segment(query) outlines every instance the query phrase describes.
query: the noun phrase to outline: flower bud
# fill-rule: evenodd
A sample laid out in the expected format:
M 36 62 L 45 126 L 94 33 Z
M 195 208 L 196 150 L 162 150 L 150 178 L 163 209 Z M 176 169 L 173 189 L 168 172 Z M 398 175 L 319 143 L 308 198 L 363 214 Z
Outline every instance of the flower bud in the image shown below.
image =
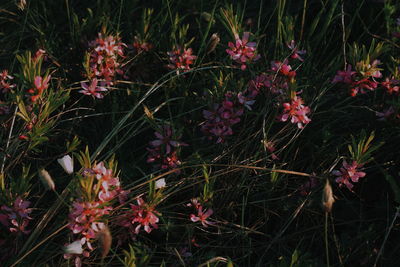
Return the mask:
M 68 245 L 64 248 L 64 252 L 67 254 L 82 254 L 83 252 L 83 250 L 82 245 L 80 240 L 78 240 Z
M 57 159 L 58 162 L 62 167 L 66 173 L 71 174 L 73 173 L 73 162 L 72 158 L 68 155 L 65 155 L 63 158 Z
M 163 178 L 158 180 L 155 182 L 155 188 L 158 189 L 164 188 L 166 185 L 165 179 Z

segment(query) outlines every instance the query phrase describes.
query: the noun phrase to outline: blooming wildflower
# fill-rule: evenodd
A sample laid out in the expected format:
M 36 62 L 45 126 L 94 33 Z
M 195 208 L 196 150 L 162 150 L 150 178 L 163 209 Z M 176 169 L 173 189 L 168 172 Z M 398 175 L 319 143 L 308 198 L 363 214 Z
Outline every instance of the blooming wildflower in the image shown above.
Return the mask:
M 138 234 L 142 226 L 146 232 L 149 233 L 154 229 L 157 229 L 158 227 L 157 223 L 159 222 L 159 218 L 156 216 L 161 216 L 155 209 L 154 205 L 150 205 L 146 203 L 142 198 L 137 198 L 137 205 L 129 204 L 131 209 L 124 214 L 121 218 L 119 225 L 129 228 L 131 234 Z
M 292 79 L 296 76 L 296 72 L 293 70 L 292 69 L 287 60 L 282 61 L 284 62 L 276 61 L 272 61 L 271 64 L 271 69 L 272 71 L 287 77 L 290 79 Z
M 67 245 L 64 249 L 64 252 L 67 254 L 82 254 L 83 252 L 83 250 L 82 245 L 80 240 L 77 240 L 72 243 Z
M 49 85 L 50 84 L 48 84 L 51 77 L 49 74 L 48 76 L 44 78 L 40 76 L 36 76 L 34 80 L 34 83 L 35 87 L 28 90 L 28 93 L 31 94 L 30 98 L 32 102 L 36 102 L 38 98 L 42 95 L 43 91 L 47 89 Z
M 385 81 L 381 82 L 380 85 L 385 88 L 388 94 L 399 94 L 400 90 L 400 80 L 398 80 L 386 78 Z
M 81 85 L 83 89 L 78 92 L 87 95 L 91 95 L 99 99 L 103 98 L 105 96 L 100 92 L 105 92 L 108 90 L 104 87 L 105 85 L 102 81 L 98 87 L 98 80 L 95 78 L 94 77 L 89 86 L 87 83 L 81 82 Z
M 163 145 L 165 145 L 166 151 L 167 154 L 171 153 L 171 147 L 187 146 L 187 144 L 173 140 L 171 140 L 172 136 L 172 130 L 170 126 L 166 125 L 162 127 L 162 133 L 156 132 L 154 133 L 155 135 L 158 139 L 155 140 L 150 142 L 151 147 L 157 147 Z
M 81 238 L 81 244 L 86 245 L 89 250 L 93 250 L 91 243 L 93 239 L 95 239 L 98 232 L 104 229 L 105 225 L 102 221 L 102 219 L 106 214 L 107 216 L 112 209 L 113 208 L 108 206 L 104 206 L 102 202 L 95 201 L 91 202 L 85 202 L 75 201 L 72 206 L 74 206 L 69 215 L 69 219 L 68 228 L 75 234 L 79 234 Z
M 244 33 L 241 40 L 239 36 L 235 36 L 235 44 L 231 42 L 228 43 L 229 49 L 226 49 L 226 51 L 231 57 L 235 62 L 241 65 L 241 70 L 245 70 L 247 68 L 247 64 L 256 61 L 260 58 L 260 55 L 257 55 L 256 50 L 256 46 L 258 45 L 254 42 L 248 42 L 250 34 L 249 32 L 244 32 Z
M 72 158 L 68 155 L 65 155 L 64 157 L 57 159 L 57 161 L 62 167 L 67 174 L 72 174 L 74 170 L 73 166 L 73 162 Z
M 109 201 L 113 199 L 119 194 L 120 190 L 120 182 L 118 177 L 114 177 L 111 169 L 106 169 L 103 162 L 99 162 L 101 163 L 96 164 L 92 169 L 96 176 L 96 177 L 100 184 L 100 191 L 98 195 L 98 197 L 101 201 L 105 202 Z
M 197 215 L 193 214 L 190 215 L 190 219 L 192 222 L 196 222 L 200 221 L 204 227 L 208 227 L 206 226 L 210 225 L 215 224 L 207 220 L 207 218 L 213 214 L 213 210 L 210 208 L 203 211 L 203 207 L 200 203 L 197 198 L 193 198 L 195 199 L 191 199 L 191 203 L 187 204 L 188 205 L 186 206 L 193 207 L 196 209 Z
M 353 82 L 350 89 L 350 95 L 353 97 L 357 95 L 358 93 L 362 93 L 362 94 L 366 93 L 365 89 L 372 91 L 376 89 L 378 85 L 378 83 L 368 79 L 370 78 L 364 78 L 360 80 Z
M 185 72 L 190 70 L 191 69 L 190 65 L 192 65 L 197 57 L 198 56 L 192 55 L 193 52 L 191 48 L 181 50 L 183 49 L 179 47 L 178 47 L 172 51 L 167 52 L 167 53 L 169 57 L 170 64 L 166 66 L 171 69 L 176 69 L 177 74 L 181 73 L 180 72 L 180 71 Z
M 352 71 L 352 67 L 349 63 L 347 66 L 347 69 L 344 71 L 338 71 L 337 74 L 332 81 L 332 83 L 340 83 L 351 84 L 353 81 L 352 76 L 357 73 L 354 71 Z
M 204 227 L 207 227 L 208 225 L 212 225 L 213 223 L 209 221 L 207 221 L 207 218 L 213 214 L 213 210 L 211 209 L 209 209 L 204 212 L 203 213 L 202 207 L 199 207 L 198 211 L 197 209 L 197 216 L 193 214 L 190 215 L 190 218 L 192 222 L 196 222 L 200 221 Z
M 359 72 L 353 71 L 352 72 L 350 63 L 345 71 L 338 71 L 337 74 L 332 81 L 332 83 L 343 83 L 348 87 L 350 91 L 350 95 L 354 97 L 359 93 L 366 94 L 366 90 L 373 91 L 378 87 L 378 82 L 375 81 L 374 78 L 381 78 L 382 76 L 381 72 L 376 66 L 380 64 L 380 60 L 374 60 L 372 64 L 366 65 L 362 62 L 357 63 L 358 68 L 365 69 L 365 70 Z
M 8 229 L 12 233 L 22 233 L 27 234 L 31 231 L 25 229 L 29 223 L 32 218 L 28 215 L 32 212 L 32 208 L 28 208 L 31 202 L 23 200 L 21 197 L 17 197 L 14 202 L 13 206 L 9 207 L 5 205 L 1 206 L 0 211 L 0 223 Z
M 213 136 L 217 137 L 216 143 L 220 143 L 224 142 L 225 138 L 233 134 L 232 126 L 240 122 L 240 117 L 244 112 L 242 104 L 240 103 L 241 99 L 236 96 L 231 92 L 227 92 L 224 99 L 221 104 L 213 104 L 213 110 L 203 110 L 203 116 L 207 121 L 202 125 L 201 129 L 203 133 L 209 136 L 211 140 Z
M 351 182 L 355 183 L 358 182 L 359 178 L 365 177 L 366 173 L 364 172 L 359 171 L 360 165 L 355 161 L 354 161 L 350 164 L 343 160 L 342 166 L 339 170 L 335 170 L 331 173 L 337 177 L 335 181 L 341 186 L 345 185 L 351 191 L 354 185 Z
M 174 140 L 172 140 L 172 130 L 170 126 L 164 125 L 161 132 L 155 132 L 155 135 L 158 139 L 149 142 L 150 147 L 146 148 L 149 153 L 147 160 L 148 163 L 155 163 L 155 167 L 159 167 L 162 169 L 174 169 L 178 167 L 181 163 L 178 157 L 176 149 L 181 146 L 186 146 L 188 144 Z
M 290 103 L 283 103 L 284 111 L 283 109 L 283 114 L 278 117 L 278 120 L 282 121 L 286 121 L 290 118 L 291 119 L 291 123 L 296 123 L 299 129 L 302 129 L 304 126 L 304 124 L 307 124 L 312 120 L 308 118 L 307 114 L 310 113 L 310 108 L 306 106 L 302 105 L 304 104 L 303 100 L 299 97 L 295 96 L 291 101 Z
M 3 70 L 0 74 L 0 90 L 2 93 L 6 93 L 10 91 L 10 90 L 16 86 L 15 84 L 10 83 L 10 81 L 14 79 L 14 77 L 8 74 L 8 70 Z
M 239 103 L 246 107 L 247 109 L 251 110 L 251 105 L 255 104 L 255 99 L 259 93 L 260 89 L 260 87 L 264 84 L 259 80 L 263 78 L 258 76 L 257 76 L 255 80 L 250 81 L 248 88 L 243 92 L 239 92 L 237 96 L 238 98 Z
M 89 43 L 90 50 L 90 68 L 89 79 L 93 79 L 96 78 L 105 80 L 105 85 L 113 85 L 113 80 L 117 74 L 123 75 L 121 61 L 124 57 L 124 48 L 127 45 L 120 41 L 120 38 L 109 35 L 104 38 L 100 32 L 96 40 Z
M 292 52 L 291 56 L 289 56 L 293 59 L 297 59 L 301 61 L 303 61 L 303 58 L 300 56 L 306 54 L 306 50 L 298 50 L 298 49 L 294 40 L 291 40 L 291 42 L 287 44 L 287 46 Z
M 158 189 L 162 189 L 162 188 L 166 187 L 166 183 L 164 178 L 162 178 L 158 180 L 155 182 L 155 188 Z
M 146 52 L 150 51 L 153 47 L 154 46 L 150 43 L 144 41 L 139 38 L 140 37 L 135 36 L 134 39 L 133 46 L 136 50 L 137 54 L 144 52 Z

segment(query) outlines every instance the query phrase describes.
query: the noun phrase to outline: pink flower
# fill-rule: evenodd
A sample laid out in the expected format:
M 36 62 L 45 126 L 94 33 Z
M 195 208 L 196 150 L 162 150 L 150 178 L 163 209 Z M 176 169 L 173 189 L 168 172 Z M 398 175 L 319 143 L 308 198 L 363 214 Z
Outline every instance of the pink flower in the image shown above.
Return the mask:
M 90 51 L 90 72 L 88 75 L 89 79 L 93 80 L 95 78 L 104 79 L 106 85 L 113 85 L 113 81 L 117 74 L 122 75 L 123 73 L 121 61 L 124 57 L 124 47 L 126 47 L 125 43 L 121 42 L 119 37 L 115 37 L 111 35 L 105 37 L 104 38 L 100 32 L 97 39 L 89 43 Z
M 289 56 L 293 59 L 297 59 L 301 61 L 303 61 L 302 57 L 300 56 L 306 54 L 306 50 L 298 50 L 297 46 L 296 45 L 294 40 L 291 40 L 291 42 L 287 44 L 287 46 L 292 52 L 291 56 Z
M 146 232 L 149 233 L 154 229 L 158 228 L 157 222 L 158 223 L 159 219 L 157 216 L 161 215 L 156 211 L 154 206 L 146 203 L 142 198 L 137 198 L 137 205 L 130 204 L 131 209 L 124 214 L 120 219 L 118 224 L 129 229 L 131 234 L 138 234 L 142 226 Z
M 41 76 L 36 76 L 34 80 L 34 85 L 35 87 L 28 90 L 28 93 L 33 95 L 30 97 L 32 102 L 36 102 L 38 98 L 42 95 L 43 91 L 47 89 L 49 85 L 50 84 L 48 84 L 51 77 L 49 74 L 48 76 L 43 79 Z
M 99 200 L 103 202 L 107 202 L 112 200 L 113 199 L 117 196 L 118 196 L 121 191 L 119 178 L 113 176 L 113 173 L 111 169 L 106 169 L 103 162 L 99 162 L 101 163 L 96 164 L 92 169 L 95 174 L 97 179 L 100 184 L 100 191 L 98 195 Z
M 288 63 L 288 61 L 287 59 L 283 61 L 285 62 L 276 61 L 272 61 L 271 64 L 271 69 L 272 71 L 287 77 L 290 79 L 293 79 L 296 75 L 296 73 L 291 67 Z
M 166 151 L 167 154 L 171 153 L 171 147 L 187 146 L 187 144 L 173 140 L 172 139 L 172 131 L 170 126 L 166 125 L 162 127 L 162 133 L 156 132 L 155 131 L 155 135 L 158 139 L 155 140 L 150 142 L 151 147 L 157 147 L 163 145 L 165 145 Z
M 176 69 L 177 74 L 181 73 L 180 72 L 180 71 L 185 72 L 190 70 L 191 69 L 190 65 L 192 65 L 197 57 L 198 56 L 192 55 L 193 52 L 191 48 L 181 50 L 183 49 L 179 47 L 178 46 L 175 50 L 167 52 L 167 53 L 169 57 L 170 64 L 166 66 L 171 69 Z
M 8 74 L 8 70 L 3 70 L 0 74 L 0 90 L 2 93 L 6 93 L 10 91 L 13 87 L 14 89 L 16 85 L 9 82 L 14 79 L 14 77 Z
M 345 71 L 338 71 L 337 74 L 332 81 L 332 83 L 339 83 L 352 84 L 353 80 L 353 75 L 357 73 L 356 72 L 351 70 L 352 68 L 353 67 L 349 64 L 348 63 L 347 68 Z
M 247 66 L 246 65 L 252 62 L 257 61 L 260 57 L 261 56 L 256 54 L 256 48 L 257 44 L 254 42 L 248 42 L 248 41 L 250 34 L 249 32 L 244 32 L 242 39 L 239 38 L 239 36 L 235 36 L 235 44 L 231 42 L 228 43 L 229 49 L 226 49 L 226 51 L 236 63 L 240 64 L 242 70 L 245 70 Z
M 153 47 L 154 46 L 150 43 L 144 41 L 139 38 L 140 37 L 135 36 L 134 39 L 133 46 L 138 54 L 143 52 L 147 52 L 151 50 Z
M 14 202 L 13 206 L 11 207 L 4 205 L 0 208 L 0 223 L 4 225 L 12 233 L 22 233 L 27 234 L 31 231 L 25 230 L 32 218 L 28 215 L 33 211 L 29 208 L 30 202 L 28 201 L 24 201 L 21 197 L 17 197 Z
M 148 163 L 155 163 L 155 167 L 158 167 L 162 169 L 174 169 L 178 167 L 181 163 L 178 158 L 177 151 L 175 150 L 182 146 L 188 146 L 186 143 L 180 142 L 172 139 L 172 130 L 170 126 L 164 125 L 161 132 L 155 132 L 155 136 L 159 139 L 154 140 L 149 143 L 150 147 L 146 148 L 149 153 L 147 160 Z
M 385 88 L 388 94 L 399 94 L 400 90 L 400 80 L 398 80 L 386 78 L 385 81 L 381 82 L 380 85 L 384 88 Z
M 103 217 L 109 214 L 113 207 L 104 206 L 102 202 L 97 201 L 89 202 L 85 202 L 75 201 L 72 206 L 74 206 L 69 215 L 69 222 L 68 227 L 74 235 L 79 235 L 81 239 L 81 244 L 86 246 L 89 250 L 93 250 L 92 246 L 91 244 L 92 240 L 96 238 L 96 234 L 104 229 L 105 225 L 103 221 Z
M 349 164 L 344 160 L 343 159 L 343 164 L 340 170 L 335 170 L 331 173 L 336 176 L 337 176 L 336 181 L 341 186 L 345 185 L 349 190 L 352 190 L 353 186 L 354 185 L 350 182 L 357 183 L 359 179 L 360 178 L 365 177 L 366 173 L 364 172 L 359 171 L 358 168 L 362 166 L 355 161 L 353 161 L 351 165 Z
M 308 118 L 307 114 L 310 113 L 310 108 L 306 106 L 302 105 L 304 104 L 303 100 L 299 97 L 295 96 L 291 101 L 290 103 L 283 103 L 284 111 L 283 109 L 283 114 L 278 117 L 278 120 L 283 121 L 287 121 L 290 117 L 291 123 L 296 123 L 299 129 L 302 129 L 304 126 L 304 124 L 307 124 L 312 120 Z
M 204 227 L 208 227 L 208 225 L 212 225 L 215 224 L 211 222 L 206 219 L 211 216 L 213 214 L 213 210 L 210 208 L 203 211 L 203 207 L 198 201 L 198 199 L 193 199 L 192 198 L 191 203 L 187 204 L 187 206 L 192 206 L 196 209 L 197 215 L 193 214 L 190 215 L 190 220 L 193 222 L 201 222 Z
M 216 143 L 220 143 L 224 142 L 226 137 L 233 134 L 232 126 L 240 122 L 240 116 L 242 116 L 244 111 L 242 105 L 245 104 L 246 99 L 242 96 L 236 96 L 231 92 L 227 92 L 224 99 L 221 104 L 213 104 L 213 110 L 203 110 L 203 116 L 206 120 L 201 128 L 204 134 L 209 136 L 211 140 L 213 136 L 217 138 Z M 246 104 L 251 104 L 251 102 Z M 242 100 L 243 104 L 241 102 Z
M 102 93 L 100 92 L 104 92 L 108 90 L 105 88 L 104 87 L 104 83 L 100 83 L 100 86 L 98 86 L 98 80 L 95 78 L 94 77 L 89 86 L 87 83 L 81 82 L 81 87 L 82 85 L 83 90 L 80 90 L 79 93 L 82 93 L 86 95 L 91 95 L 96 98 L 101 99 L 104 97 Z

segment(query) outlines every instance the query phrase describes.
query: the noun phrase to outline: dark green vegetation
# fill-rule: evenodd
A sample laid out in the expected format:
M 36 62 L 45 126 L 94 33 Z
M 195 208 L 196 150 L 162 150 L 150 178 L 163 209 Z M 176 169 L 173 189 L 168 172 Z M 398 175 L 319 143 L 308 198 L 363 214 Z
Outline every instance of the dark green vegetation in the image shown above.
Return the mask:
M 126 229 L 117 224 L 119 213 L 130 207 L 113 201 L 114 211 L 101 220 L 108 225 L 113 241 L 109 253 L 102 259 L 103 246 L 96 236 L 93 240 L 94 251 L 82 260 L 84 266 L 371 266 L 399 266 L 400 238 L 399 212 L 400 198 L 400 104 L 398 88 L 390 95 L 382 84 L 387 77 L 394 87 L 400 85 L 400 21 L 400 5 L 399 1 L 280 0 L 252 1 L 165 0 L 153 1 L 118 0 L 27 0 L 23 9 L 17 7 L 25 1 L 3 0 L 0 4 L 0 70 L 7 68 L 16 86 L 10 93 L 0 93 L 0 107 L 7 107 L 9 112 L 0 111 L 1 206 L 11 206 L 18 196 L 31 202 L 29 233 L 11 233 L 5 224 L 0 224 L 0 259 L 4 257 L 2 266 L 68 266 L 74 263 L 63 258 L 63 246 L 76 240 L 67 226 L 71 204 L 83 194 L 79 184 L 81 167 L 94 167 L 89 163 L 79 165 L 77 159 L 108 162 L 119 177 L 123 190 L 130 190 L 127 200 L 136 205 L 135 198 L 143 194 L 159 213 L 158 228 L 148 234 L 142 229 L 136 238 L 118 242 L 120 235 L 128 235 Z M 233 133 L 221 143 L 205 138 L 201 128 L 205 121 L 202 110 L 211 110 L 214 103 L 221 103 L 227 91 L 243 92 L 252 80 L 263 73 L 270 73 L 271 61 L 285 61 L 286 58 L 296 73 L 282 97 L 273 95 L 265 88 L 261 89 L 250 110 L 245 108 L 239 122 L 232 126 Z M 102 99 L 80 94 L 81 82 L 92 78 L 87 61 L 88 43 L 97 38 L 99 34 L 119 36 L 126 45 L 123 60 L 124 75 L 118 75 Z M 175 138 L 189 145 L 179 147 L 178 155 L 182 164 L 173 169 L 157 170 L 147 162 L 149 142 L 155 140 L 154 133 L 164 125 L 171 125 Z M 350 64 L 357 72 L 353 77 L 356 83 L 369 75 L 362 72 L 373 68 L 375 59 L 379 59 L 382 78 L 370 78 L 378 86 L 352 97 L 346 84 L 331 83 L 336 74 Z M 250 40 L 256 42 L 260 59 L 249 63 L 243 72 L 227 53 L 228 42 L 234 42 L 236 30 L 241 38 L 244 32 L 251 32 Z M 297 92 L 309 108 L 311 121 L 301 130 L 288 119 L 285 123 L 276 119 Z M 191 48 L 197 57 L 188 72 L 177 72 L 168 68 L 169 54 L 177 46 Z M 351 190 L 338 184 L 332 171 L 341 169 L 343 161 L 360 163 L 358 170 L 366 173 Z M 50 85 L 43 94 L 43 102 L 33 102 L 27 95 L 37 74 L 51 74 Z M 189 219 L 194 209 L 186 206 L 195 197 L 213 213 L 209 218 L 213 225 L 206 227 Z M 66 154 L 75 155 L 75 174 L 67 176 L 56 161 Z M 330 182 L 335 200 L 331 213 L 324 210 L 322 198 L 327 178 Z M 37 172 L 44 167 L 53 177 L 57 192 L 45 190 Z M 47 52 L 41 66 L 29 67 L 28 50 L 34 55 L 39 48 Z M 292 40 L 296 41 L 297 48 L 306 50 L 303 61 L 290 59 L 292 51 L 287 45 Z M 139 41 L 153 45 L 150 50 L 139 52 L 133 45 L 136 37 Z M 154 193 L 154 177 L 165 178 L 167 187 Z M 378 120 L 377 114 L 391 107 L 394 112 L 384 120 Z M 90 156 L 80 154 L 87 146 Z M 221 42 L 210 39 L 215 32 Z

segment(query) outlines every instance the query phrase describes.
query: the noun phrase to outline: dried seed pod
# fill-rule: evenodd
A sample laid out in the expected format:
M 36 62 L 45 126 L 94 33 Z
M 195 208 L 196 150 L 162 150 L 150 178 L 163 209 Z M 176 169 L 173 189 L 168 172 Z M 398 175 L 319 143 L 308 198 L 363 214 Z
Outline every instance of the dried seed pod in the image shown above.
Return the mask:
M 109 252 L 111 247 L 112 241 L 112 236 L 107 226 L 106 226 L 99 232 L 98 232 L 97 236 L 99 243 L 99 248 L 101 252 L 102 258 L 104 258 Z
M 50 174 L 44 169 L 40 169 L 39 172 L 39 176 L 41 181 L 45 187 L 49 190 L 55 190 L 55 184 Z
M 220 39 L 217 33 L 213 33 L 211 37 L 210 38 L 208 45 L 206 54 L 208 54 L 214 51 L 215 50 L 217 45 L 219 44 L 220 40 Z
M 323 192 L 322 201 L 322 205 L 324 208 L 326 212 L 330 213 L 332 209 L 333 204 L 335 201 L 333 194 L 331 185 L 330 184 L 328 179 L 327 178 L 326 183 Z

